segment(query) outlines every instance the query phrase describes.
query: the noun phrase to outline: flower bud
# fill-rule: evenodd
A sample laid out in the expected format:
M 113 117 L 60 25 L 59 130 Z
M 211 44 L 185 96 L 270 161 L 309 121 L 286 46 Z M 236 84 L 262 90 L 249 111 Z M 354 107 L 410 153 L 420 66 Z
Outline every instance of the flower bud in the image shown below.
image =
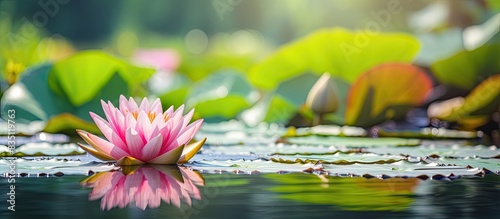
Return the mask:
M 336 111 L 338 107 L 339 101 L 338 92 L 337 88 L 333 79 L 327 71 L 321 76 L 311 89 L 307 97 L 306 106 L 311 109 L 314 113 L 319 114 L 332 113 Z

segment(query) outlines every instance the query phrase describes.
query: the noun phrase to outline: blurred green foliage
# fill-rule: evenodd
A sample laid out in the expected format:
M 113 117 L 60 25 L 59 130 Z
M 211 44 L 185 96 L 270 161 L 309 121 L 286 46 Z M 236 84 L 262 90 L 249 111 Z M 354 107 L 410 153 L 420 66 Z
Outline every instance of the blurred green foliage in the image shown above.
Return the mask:
M 5 112 L 8 108 L 16 110 L 16 120 L 20 122 L 42 121 L 46 123 L 44 130 L 52 132 L 68 132 L 73 133 L 74 129 L 86 127 L 93 131 L 97 130 L 91 122 L 89 110 L 102 115 L 101 100 L 111 100 L 116 104 L 117 97 L 122 94 L 128 96 L 141 89 L 141 83 L 148 79 L 153 70 L 144 68 L 135 67 L 102 52 L 94 51 L 81 52 L 58 62 L 31 67 L 23 74 L 18 82 L 12 85 L 5 93 L 2 98 L 1 112 Z
M 2 110 L 11 107 L 18 108 L 20 120 L 28 121 L 39 120 L 46 122 L 46 129 L 55 132 L 89 124 L 88 111 L 100 112 L 100 99 L 116 102 L 120 94 L 137 97 L 150 96 L 160 97 L 165 107 L 184 104 L 196 110 L 195 117 L 215 121 L 239 118 L 251 127 L 265 121 L 293 125 L 310 125 L 314 114 L 304 104 L 308 92 L 321 73 L 330 72 L 338 88 L 340 105 L 337 111 L 324 116 L 325 123 L 346 124 L 368 127 L 390 120 L 402 120 L 412 108 L 421 107 L 436 90 L 429 91 L 431 87 L 439 84 L 460 87 L 477 106 L 487 106 L 486 118 L 497 111 L 495 92 L 483 95 L 484 91 L 491 91 L 492 83 L 479 84 L 487 78 L 496 78 L 500 70 L 498 35 L 495 31 L 485 44 L 472 51 L 466 51 L 462 45 L 453 45 L 464 50 L 450 56 L 439 54 L 444 58 L 417 71 L 412 67 L 424 41 L 417 38 L 416 29 L 404 21 L 415 16 L 423 16 L 427 7 L 437 3 L 432 1 L 400 2 L 397 7 L 403 9 L 398 13 L 389 13 L 389 0 L 377 1 L 360 0 L 314 1 L 297 1 L 285 3 L 261 0 L 223 3 L 226 10 L 214 6 L 213 1 L 150 1 L 146 4 L 134 1 L 112 1 L 60 2 L 47 9 L 35 2 L 23 4 L 2 0 L 0 4 L 0 43 L 5 46 L 0 49 L 0 69 L 2 73 Z M 488 21 L 498 10 L 497 4 L 487 0 L 485 5 L 466 7 L 464 1 L 457 1 L 457 5 L 444 4 L 448 11 L 469 19 L 459 21 L 450 15 L 431 25 L 430 33 L 431 40 L 445 28 L 464 27 Z M 171 48 L 181 55 L 177 69 L 156 69 L 135 59 L 136 51 L 153 48 L 158 49 Z M 40 12 L 48 16 L 43 25 L 33 17 Z M 162 89 L 150 89 L 153 82 L 157 83 Z M 386 20 L 376 17 L 387 12 Z M 193 39 L 189 37 L 194 29 L 197 33 Z M 369 28 L 374 21 L 379 28 Z M 478 35 L 487 35 L 483 29 Z M 312 10 L 318 16 L 310 16 Z M 154 74 L 162 76 L 149 78 Z
M 316 31 L 301 39 L 284 46 L 275 53 L 252 68 L 249 72 L 249 76 L 251 81 L 258 86 L 268 89 L 272 88 L 282 81 L 307 71 L 319 74 L 327 72 L 344 80 L 351 83 L 357 79 L 360 74 L 372 67 L 387 62 L 403 62 L 410 63 L 418 52 L 419 48 L 419 43 L 416 38 L 406 34 L 386 33 L 372 33 L 365 31 L 356 31 L 352 32 L 342 28 L 336 28 Z
M 431 67 L 434 74 L 438 79 L 442 83 L 456 86 L 467 90 L 471 90 L 483 80 L 492 75 L 500 73 L 500 44 L 488 44 L 471 51 L 461 51 L 448 58 L 437 61 Z

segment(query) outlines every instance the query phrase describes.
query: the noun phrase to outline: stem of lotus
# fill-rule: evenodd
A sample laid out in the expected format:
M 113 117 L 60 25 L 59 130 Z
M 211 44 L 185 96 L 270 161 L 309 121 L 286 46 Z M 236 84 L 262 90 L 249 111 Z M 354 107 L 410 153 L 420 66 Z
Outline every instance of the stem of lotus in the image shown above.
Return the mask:
M 315 113 L 313 117 L 312 126 L 316 126 L 322 124 L 323 120 L 323 118 L 324 114 L 320 113 Z

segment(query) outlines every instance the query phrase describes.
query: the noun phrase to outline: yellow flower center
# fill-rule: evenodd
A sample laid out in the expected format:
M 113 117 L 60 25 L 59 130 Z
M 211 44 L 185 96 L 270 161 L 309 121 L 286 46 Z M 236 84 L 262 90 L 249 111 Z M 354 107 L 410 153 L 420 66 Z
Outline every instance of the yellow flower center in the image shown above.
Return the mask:
M 156 116 L 156 113 L 154 112 L 149 111 L 148 113 L 148 117 L 151 123 L 155 118 Z
M 157 114 L 156 112 L 148 111 L 147 114 L 150 121 L 151 123 L 156 118 Z M 139 112 L 137 111 L 132 111 L 134 112 L 130 112 L 135 119 L 136 121 L 138 118 L 138 116 Z M 163 114 L 164 120 L 166 123 L 170 118 L 169 114 L 165 114 L 167 113 Z

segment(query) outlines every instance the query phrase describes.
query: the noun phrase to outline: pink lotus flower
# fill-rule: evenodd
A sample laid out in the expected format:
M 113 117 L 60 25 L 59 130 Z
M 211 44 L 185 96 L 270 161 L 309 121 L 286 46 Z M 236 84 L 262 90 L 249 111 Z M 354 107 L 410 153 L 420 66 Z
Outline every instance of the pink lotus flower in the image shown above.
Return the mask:
M 195 185 L 204 186 L 204 179 L 199 173 L 183 167 L 159 165 L 152 165 L 150 166 L 141 166 L 136 169 L 117 171 L 103 172 L 97 173 L 81 181 L 82 186 L 93 189 L 89 195 L 89 200 L 93 201 L 101 198 L 101 209 L 109 210 L 115 207 L 123 208 L 133 204 L 144 211 L 147 207 L 152 208 L 156 208 L 160 206 L 162 200 L 179 208 L 183 202 L 191 206 L 192 202 L 191 198 L 201 200 L 200 190 Z
M 193 157 L 202 146 L 207 138 L 188 145 L 202 124 L 203 120 L 201 119 L 189 124 L 195 109 L 183 116 L 184 106 L 182 105 L 176 110 L 172 107 L 163 112 L 160 100 L 156 99 L 151 105 L 147 98 L 144 98 L 139 106 L 131 97 L 128 101 L 123 95 L 120 97 L 119 108 L 114 107 L 111 102 L 106 103 L 101 101 L 107 121 L 91 111 L 90 115 L 107 140 L 82 130 L 77 130 L 77 132 L 91 147 L 79 143 L 80 147 L 89 153 L 102 160 L 107 161 L 117 161 L 117 165 L 137 165 L 146 163 L 157 164 L 167 164 L 184 163 Z

